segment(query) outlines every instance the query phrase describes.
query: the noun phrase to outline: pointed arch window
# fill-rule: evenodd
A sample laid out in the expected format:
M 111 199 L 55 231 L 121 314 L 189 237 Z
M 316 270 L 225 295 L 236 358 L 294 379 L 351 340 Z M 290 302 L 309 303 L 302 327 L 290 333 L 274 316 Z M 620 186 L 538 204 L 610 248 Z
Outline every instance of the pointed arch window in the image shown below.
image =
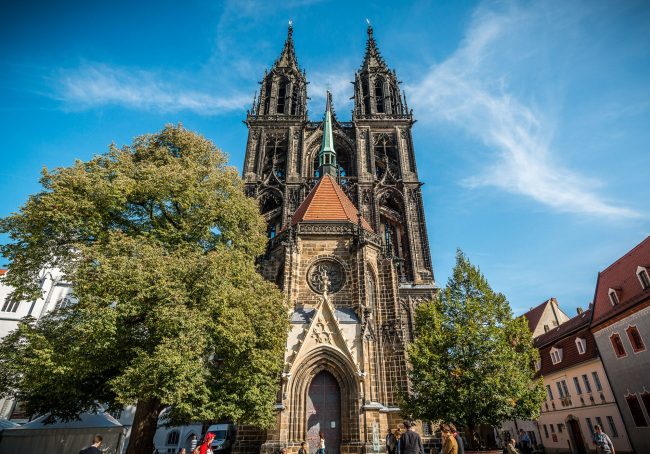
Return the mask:
M 395 178 L 399 178 L 400 176 L 398 152 L 392 135 L 385 134 L 378 134 L 375 138 L 374 147 L 375 167 L 376 177 L 380 180 L 389 169 Z
M 624 357 L 627 355 L 621 338 L 619 334 L 615 333 L 610 336 L 610 340 L 612 344 L 615 353 L 618 358 Z
M 398 103 L 399 96 L 397 93 L 397 88 L 395 85 L 391 84 L 389 86 L 390 109 L 393 114 L 397 115 L 400 113 L 399 110 L 399 101 Z
M 289 84 L 287 79 L 283 77 L 280 79 L 278 89 L 277 105 L 276 110 L 278 114 L 284 114 L 286 106 L 287 98 L 287 92 Z
M 291 115 L 297 115 L 301 112 L 298 111 L 299 101 L 299 87 L 295 85 L 294 84 L 293 89 L 291 95 Z
M 636 326 L 629 326 L 626 330 L 627 335 L 634 352 L 637 353 L 645 350 L 645 347 L 643 339 Z
M 264 155 L 264 161 L 261 174 L 264 177 L 273 172 L 279 180 L 284 181 L 286 169 L 287 145 L 287 137 L 283 134 L 269 134 L 266 139 Z
M 374 89 L 376 108 L 377 113 L 385 113 L 384 85 L 384 82 L 382 78 L 377 78 L 374 83 Z
M 265 82 L 264 95 L 263 114 L 267 115 L 270 114 L 270 110 L 271 88 L 271 82 L 269 78 L 267 78 Z
M 364 77 L 361 84 L 362 86 L 362 94 L 364 106 L 364 112 L 367 116 L 371 114 L 370 102 L 371 94 L 370 96 L 369 82 L 367 78 L 368 77 Z
M 644 415 L 638 398 L 636 394 L 628 394 L 625 398 L 630 412 L 633 418 L 636 427 L 647 427 L 648 424 Z

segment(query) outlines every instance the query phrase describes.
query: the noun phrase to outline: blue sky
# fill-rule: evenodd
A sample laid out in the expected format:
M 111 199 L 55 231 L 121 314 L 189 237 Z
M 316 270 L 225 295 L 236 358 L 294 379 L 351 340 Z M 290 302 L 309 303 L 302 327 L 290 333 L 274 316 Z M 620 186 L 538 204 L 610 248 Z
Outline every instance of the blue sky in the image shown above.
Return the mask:
M 300 65 L 308 72 L 311 119 L 321 119 L 326 87 L 332 90 L 339 120 L 350 119 L 353 74 L 363 59 L 366 17 L 372 21 L 380 50 L 389 65 L 396 69 L 415 115 L 414 142 L 423 189 L 434 270 L 439 285 L 444 285 L 453 266 L 456 247 L 462 248 L 481 269 L 495 289 L 505 293 L 518 314 L 552 296 L 570 313 L 591 301 L 598 272 L 650 234 L 648 175 L 650 160 L 650 2 L 559 1 L 530 2 L 392 1 L 360 2 L 293 0 L 279 2 L 252 1 L 60 2 L 15 2 L 5 5 L 0 20 L 0 185 L 0 217 L 15 211 L 38 186 L 40 169 L 64 166 L 106 150 L 109 143 L 128 144 L 133 137 L 178 122 L 205 135 L 230 154 L 232 164 L 241 169 L 247 133 L 242 121 L 263 73 L 281 51 L 288 19 L 293 19 L 296 49 Z

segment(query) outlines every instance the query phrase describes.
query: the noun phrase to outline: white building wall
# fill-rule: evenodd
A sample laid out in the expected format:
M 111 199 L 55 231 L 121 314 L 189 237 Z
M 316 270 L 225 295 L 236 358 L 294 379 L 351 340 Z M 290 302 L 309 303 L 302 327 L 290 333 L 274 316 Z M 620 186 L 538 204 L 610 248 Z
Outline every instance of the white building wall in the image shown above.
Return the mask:
M 569 420 L 576 420 L 580 435 L 588 452 L 595 452 L 596 448 L 592 440 L 592 433 L 589 425 L 589 421 L 592 427 L 602 421 L 603 431 L 610 436 L 613 442 L 617 453 L 631 453 L 632 449 L 625 427 L 606 376 L 600 359 L 597 358 L 567 369 L 544 376 L 544 386 L 549 385 L 553 395 L 553 399 L 549 399 L 548 394 L 546 402 L 542 406 L 542 412 L 538 421 L 546 453 L 577 452 L 575 446 L 576 442 L 572 437 L 569 430 Z M 564 380 L 569 391 L 569 397 L 561 399 L 558 392 L 557 383 Z M 602 389 L 598 390 L 593 376 L 593 372 L 597 373 Z M 591 393 L 584 382 L 583 374 L 587 376 Z M 575 386 L 574 377 L 578 379 L 580 390 Z M 610 417 L 615 427 L 611 428 Z

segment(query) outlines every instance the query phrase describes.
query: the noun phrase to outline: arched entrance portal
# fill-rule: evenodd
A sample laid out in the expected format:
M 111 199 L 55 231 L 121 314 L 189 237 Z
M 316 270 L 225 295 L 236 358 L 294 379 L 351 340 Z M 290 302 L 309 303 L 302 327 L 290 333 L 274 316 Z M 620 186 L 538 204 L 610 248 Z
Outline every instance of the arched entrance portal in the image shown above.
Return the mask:
M 318 447 L 319 441 L 319 432 L 323 431 L 325 438 L 326 454 L 339 454 L 341 438 L 341 394 L 338 382 L 332 374 L 327 371 L 320 371 L 313 379 L 309 387 L 308 392 L 306 405 L 307 423 L 307 443 L 309 444 L 311 453 L 315 453 Z

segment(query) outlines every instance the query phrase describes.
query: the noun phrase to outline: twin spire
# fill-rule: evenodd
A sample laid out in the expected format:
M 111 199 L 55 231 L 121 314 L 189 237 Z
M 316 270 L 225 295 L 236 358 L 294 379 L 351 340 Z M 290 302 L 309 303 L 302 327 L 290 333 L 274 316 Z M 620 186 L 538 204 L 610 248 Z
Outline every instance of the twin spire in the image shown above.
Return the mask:
M 367 20 L 367 38 L 366 49 L 362 65 L 362 69 L 376 68 L 377 67 L 387 70 L 389 69 L 378 49 L 373 32 L 373 28 L 369 20 Z M 282 52 L 274 64 L 275 67 L 282 68 L 290 68 L 299 71 L 299 67 L 295 51 L 293 39 L 293 25 L 291 19 L 288 24 L 287 35 Z

